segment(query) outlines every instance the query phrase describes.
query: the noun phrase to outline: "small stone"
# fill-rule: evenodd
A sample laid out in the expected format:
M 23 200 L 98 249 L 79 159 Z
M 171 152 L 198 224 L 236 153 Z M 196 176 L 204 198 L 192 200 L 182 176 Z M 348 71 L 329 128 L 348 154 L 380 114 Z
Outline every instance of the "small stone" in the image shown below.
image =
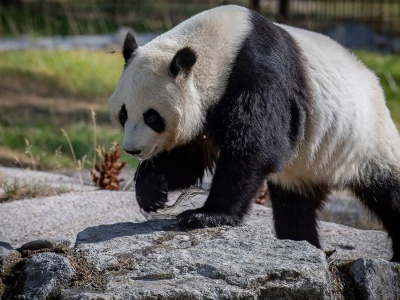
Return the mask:
M 25 250 L 35 250 L 48 249 L 52 249 L 54 248 L 54 244 L 51 241 L 43 239 L 38 239 L 40 240 L 36 240 L 28 242 L 24 244 L 20 247 L 20 249 Z
M 39 253 L 29 258 L 24 271 L 26 278 L 23 288 L 23 292 L 18 299 L 34 300 L 47 299 L 51 296 L 56 296 L 60 291 L 70 280 L 75 272 L 68 259 L 54 253 Z

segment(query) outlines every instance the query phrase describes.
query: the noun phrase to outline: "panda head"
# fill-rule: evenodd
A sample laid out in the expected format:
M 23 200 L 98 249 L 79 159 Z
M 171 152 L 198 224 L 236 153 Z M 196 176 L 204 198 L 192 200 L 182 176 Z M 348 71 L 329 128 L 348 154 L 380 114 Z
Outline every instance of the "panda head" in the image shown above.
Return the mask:
M 171 149 L 187 142 L 197 135 L 200 130 L 203 119 L 201 107 L 193 73 L 198 58 L 194 50 L 189 47 L 175 44 L 170 37 L 162 38 L 162 36 L 142 47 L 138 46 L 132 33 L 128 33 L 125 39 L 122 52 L 125 60 L 125 66 L 116 88 L 109 101 L 111 116 L 112 120 L 123 128 L 124 132 L 123 147 L 125 151 L 142 159 L 148 159 L 163 151 Z

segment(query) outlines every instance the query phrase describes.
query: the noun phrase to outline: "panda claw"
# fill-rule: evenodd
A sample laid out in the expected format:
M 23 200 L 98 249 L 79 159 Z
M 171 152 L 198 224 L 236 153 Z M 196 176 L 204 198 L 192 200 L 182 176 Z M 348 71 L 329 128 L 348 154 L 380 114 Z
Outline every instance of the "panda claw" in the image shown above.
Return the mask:
M 230 226 L 237 226 L 241 224 L 241 218 L 223 213 L 218 213 L 204 212 L 200 209 L 195 210 L 189 210 L 182 213 L 177 216 L 178 226 L 182 229 L 186 230 L 202 228 L 215 227 L 227 225 Z

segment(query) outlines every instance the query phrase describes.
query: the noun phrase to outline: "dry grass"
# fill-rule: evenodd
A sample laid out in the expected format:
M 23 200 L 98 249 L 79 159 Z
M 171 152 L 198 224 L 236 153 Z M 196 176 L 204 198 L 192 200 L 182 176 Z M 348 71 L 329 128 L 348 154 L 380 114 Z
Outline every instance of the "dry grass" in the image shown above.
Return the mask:
M 72 249 L 69 254 L 69 259 L 71 264 L 75 270 L 75 273 L 72 278 L 68 284 L 69 287 L 94 290 L 97 291 L 103 291 L 106 285 L 106 279 L 103 273 L 96 269 L 96 267 L 87 261 L 83 254 L 78 251 L 80 250 Z
M 2 174 L 0 177 L 0 187 L 2 191 L 0 189 L 0 203 L 9 201 L 42 197 L 56 196 L 69 191 L 67 188 L 59 186 L 55 187 L 41 183 L 29 184 L 23 183 L 17 179 L 7 181 Z

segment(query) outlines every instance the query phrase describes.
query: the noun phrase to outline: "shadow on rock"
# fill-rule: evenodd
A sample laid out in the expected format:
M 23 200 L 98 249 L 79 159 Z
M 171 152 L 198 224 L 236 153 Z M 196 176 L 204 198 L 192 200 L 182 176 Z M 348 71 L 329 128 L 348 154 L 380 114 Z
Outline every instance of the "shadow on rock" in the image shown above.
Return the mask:
M 116 238 L 127 236 L 133 236 L 137 235 L 148 234 L 159 231 L 177 231 L 179 230 L 175 220 L 169 219 L 156 219 L 138 223 L 133 223 L 129 222 L 112 224 L 102 225 L 91 227 L 89 227 L 78 233 L 76 241 L 75 246 L 77 246 L 81 244 L 96 243 L 107 241 Z

